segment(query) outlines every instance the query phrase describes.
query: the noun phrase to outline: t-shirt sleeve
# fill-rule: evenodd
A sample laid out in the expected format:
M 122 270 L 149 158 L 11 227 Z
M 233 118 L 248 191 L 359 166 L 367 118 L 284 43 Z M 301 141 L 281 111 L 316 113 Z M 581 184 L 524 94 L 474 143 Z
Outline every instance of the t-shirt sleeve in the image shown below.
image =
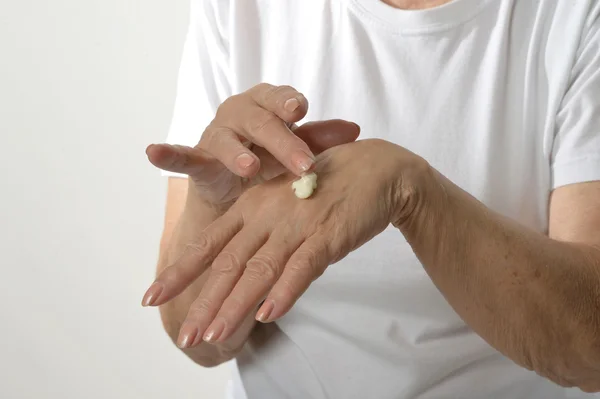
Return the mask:
M 227 27 L 221 22 L 227 19 L 222 17 L 227 13 L 226 7 L 227 1 L 219 0 L 192 0 L 190 12 L 190 23 L 185 42 L 178 76 L 177 91 L 172 119 L 166 142 L 170 144 L 193 146 L 197 144 L 204 130 L 215 116 L 218 106 L 226 99 L 231 96 L 231 89 L 229 71 L 229 57 L 227 37 Z M 161 173 L 166 176 L 186 176 L 175 173 L 165 171 Z
M 553 147 L 552 159 L 553 189 L 570 184 L 600 180 L 600 3 L 596 3 L 586 26 L 571 75 L 571 80 L 557 117 L 557 129 Z

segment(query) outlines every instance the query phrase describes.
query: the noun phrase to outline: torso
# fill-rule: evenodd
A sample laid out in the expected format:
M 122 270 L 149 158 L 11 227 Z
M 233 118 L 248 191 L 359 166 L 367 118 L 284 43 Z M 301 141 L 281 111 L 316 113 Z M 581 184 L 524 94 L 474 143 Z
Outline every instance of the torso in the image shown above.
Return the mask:
M 540 232 L 546 232 L 548 196 L 552 185 L 550 163 L 556 115 L 567 85 L 580 32 L 576 27 L 582 24 L 592 0 L 457 0 L 440 8 L 415 12 L 392 9 L 378 0 L 324 0 L 304 1 L 230 0 L 229 14 L 236 28 L 230 29 L 231 63 L 234 92 L 240 92 L 260 82 L 293 85 L 311 101 L 307 120 L 342 118 L 356 122 L 362 126 L 361 138 L 376 137 L 395 142 L 424 157 L 438 170 L 488 206 Z M 522 369 L 500 355 L 466 326 L 436 289 L 399 232 L 390 228 L 326 272 L 279 323 L 265 344 L 248 346 L 238 360 L 242 379 L 250 398 L 517 398 L 540 399 L 565 397 L 563 390 Z

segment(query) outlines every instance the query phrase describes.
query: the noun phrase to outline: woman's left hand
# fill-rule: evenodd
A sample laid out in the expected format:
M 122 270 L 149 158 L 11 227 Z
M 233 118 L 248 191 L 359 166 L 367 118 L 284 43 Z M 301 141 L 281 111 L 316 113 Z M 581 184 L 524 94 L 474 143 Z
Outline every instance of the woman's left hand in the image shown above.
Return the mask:
M 202 341 L 215 342 L 223 341 L 233 333 L 247 316 L 264 300 L 255 318 L 262 322 L 270 322 L 284 315 L 315 279 L 323 273 L 328 266 L 338 261 L 380 233 L 391 223 L 400 223 L 411 211 L 414 206 L 412 196 L 416 174 L 424 173 L 429 166 L 423 159 L 403 148 L 385 141 L 374 139 L 342 145 L 325 151 L 317 160 L 318 187 L 313 196 L 306 200 L 296 199 L 290 183 L 297 178 L 289 173 L 250 189 L 240 197 L 227 213 L 205 229 L 193 250 L 165 270 L 157 279 L 165 288 L 161 304 L 174 297 L 212 264 L 209 279 L 190 309 L 179 335 L 179 343 L 186 342 L 186 346 L 195 346 Z

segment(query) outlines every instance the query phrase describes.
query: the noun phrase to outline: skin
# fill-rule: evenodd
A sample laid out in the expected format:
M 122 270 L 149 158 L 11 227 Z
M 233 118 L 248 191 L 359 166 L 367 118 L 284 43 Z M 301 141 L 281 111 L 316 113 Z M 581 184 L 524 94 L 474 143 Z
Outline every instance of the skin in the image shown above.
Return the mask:
M 432 280 L 455 310 L 469 326 L 495 348 L 520 365 L 566 387 L 576 386 L 587 392 L 600 392 L 600 182 L 576 184 L 558 189 L 550 197 L 550 226 L 549 237 L 521 225 L 517 222 L 491 210 L 431 168 L 426 177 L 427 184 L 418 184 L 416 206 L 395 224 L 410 244 Z
M 298 127 L 293 124 L 305 116 L 308 106 L 306 98 L 294 89 L 286 86 L 277 87 L 262 83 L 247 92 L 228 99 L 220 108 L 214 120 L 204 133 L 199 144 L 193 148 L 164 145 L 152 145 L 147 150 L 148 159 L 159 168 L 189 175 L 189 181 L 173 178 L 169 180 L 169 185 L 164 228 L 161 243 L 157 274 L 161 274 L 166 268 L 197 247 L 195 240 L 202 230 L 224 213 L 247 188 L 276 176 L 286 170 L 298 175 L 313 168 L 314 154 L 336 145 L 355 140 L 359 130 L 357 127 L 342 126 L 339 121 L 332 121 L 305 129 L 306 135 L 297 130 L 293 136 L 290 131 Z M 214 366 L 232 358 L 254 330 L 254 318 L 250 314 L 235 334 L 218 344 L 206 345 L 200 342 L 182 342 L 193 347 L 182 349 L 191 359 L 203 366 Z M 177 341 L 181 326 L 192 304 L 205 284 L 210 267 L 178 295 L 160 308 L 163 325 L 173 341 Z M 161 298 L 165 286 L 153 284 L 144 296 L 142 304 L 149 307 L 166 301 Z M 450 0 L 414 1 L 388 1 L 391 6 L 401 8 L 426 8 L 444 3 Z M 241 119 L 240 108 L 245 111 Z
M 206 341 L 224 340 L 237 329 L 245 316 L 258 306 L 278 280 L 285 285 L 273 288 L 258 317 L 262 321 L 270 319 L 264 308 L 273 302 L 277 304 L 273 318 L 283 315 L 316 277 L 328 266 L 368 241 L 386 228 L 394 210 L 395 198 L 398 194 L 393 185 L 382 185 L 361 165 L 378 163 L 381 171 L 387 171 L 388 181 L 393 181 L 401 162 L 393 158 L 382 158 L 390 162 L 382 162 L 380 146 L 401 148 L 380 140 L 364 140 L 352 146 L 344 145 L 336 147 L 338 151 L 327 150 L 319 159 L 316 170 L 323 184 L 309 200 L 298 201 L 290 187 L 294 175 L 286 174 L 249 190 L 241 196 L 225 215 L 206 228 L 198 238 L 200 247 L 190 256 L 177 262 L 162 273 L 157 281 L 169 287 L 169 294 L 175 296 L 186 287 L 177 277 L 184 267 L 190 280 L 194 280 L 212 264 L 212 269 L 200 296 L 192 305 L 181 331 L 180 344 L 200 342 L 203 333 Z M 352 209 L 365 209 L 358 219 L 353 216 Z M 280 298 L 278 292 L 283 290 L 291 294 Z M 169 298 L 162 295 L 161 301 Z
M 278 176 L 290 169 L 299 175 L 305 167 L 297 167 L 291 162 L 282 163 L 276 158 L 289 159 L 299 152 L 317 154 L 331 147 L 356 140 L 360 130 L 356 124 L 339 120 L 308 123 L 298 127 L 294 123 L 305 116 L 308 105 L 303 95 L 288 86 L 278 87 L 262 84 L 227 101 L 220 106 L 215 118 L 207 129 L 198 145 L 193 148 L 162 144 L 149 146 L 146 152 L 151 163 L 160 168 L 189 175 L 189 179 L 170 178 L 164 231 L 162 238 L 157 273 L 161 274 L 169 265 L 188 259 L 198 252 L 198 240 L 205 228 L 227 211 L 239 196 L 250 187 Z M 176 341 L 182 324 L 204 285 L 209 275 L 210 268 L 203 273 L 191 275 L 185 271 L 176 273 L 177 280 L 186 282 L 189 286 L 175 298 L 161 307 L 161 316 L 166 332 Z M 218 345 L 201 345 L 201 339 L 189 342 L 184 352 L 197 363 L 207 367 L 214 366 L 232 358 L 241 347 L 253 330 L 255 324 L 254 312 L 247 316 L 236 333 Z M 164 298 L 174 298 L 169 284 L 163 284 L 158 280 L 146 293 L 142 301 L 143 306 L 159 305 L 165 302 Z M 241 154 L 249 154 L 255 162 L 241 166 L 235 159 Z M 300 105 L 292 111 L 287 105 L 299 98 Z M 244 140 L 256 143 L 251 149 L 239 143 Z M 224 144 L 217 134 L 225 134 Z M 255 121 L 247 121 L 251 114 Z M 265 148 L 257 145 L 264 142 Z M 271 136 L 281 138 L 269 140 Z
M 281 146 L 285 128 L 304 111 L 305 99 L 286 89 L 293 97 L 282 95 L 268 108 L 255 92 L 247 103 L 241 102 L 220 120 L 235 119 L 242 105 L 257 104 L 281 120 L 256 118 L 262 111 L 244 113 L 246 122 L 226 127 L 234 133 L 222 141 L 216 134 L 195 149 L 160 146 L 148 149 L 149 159 L 160 168 L 191 174 L 187 194 L 182 181 L 170 181 L 170 195 L 158 278 L 143 300 L 144 305 L 160 305 L 165 328 L 191 358 L 203 365 L 212 366 L 232 358 L 255 328 L 253 318 L 259 304 L 266 298 L 255 317 L 265 323 L 284 315 L 303 292 L 329 266 L 383 230 L 391 222 L 412 247 L 434 283 L 465 322 L 494 347 L 520 365 L 565 386 L 577 386 L 588 393 L 600 391 L 600 346 L 599 341 L 600 269 L 600 181 L 558 188 L 551 194 L 549 237 L 531 230 L 487 208 L 409 151 L 378 139 L 328 148 L 316 162 L 291 162 L 294 158 L 279 149 L 307 151 L 300 143 L 287 137 L 291 145 Z M 281 168 L 259 181 L 276 178 L 256 187 L 253 178 L 247 186 L 245 178 L 261 175 L 263 159 L 256 155 L 252 164 L 243 167 L 233 158 L 249 149 L 239 145 L 246 139 L 263 146 L 265 158 L 292 171 L 281 175 Z M 289 183 L 303 171 L 317 169 L 321 186 L 313 200 L 299 201 L 292 196 Z M 408 9 L 436 7 L 449 1 L 384 0 L 388 5 Z M 361 176 L 358 159 L 376 154 L 381 167 L 378 176 Z M 280 131 L 269 137 L 239 133 L 242 124 L 249 130 Z M 344 211 L 366 203 L 378 205 L 363 215 Z M 298 115 L 282 106 L 294 97 L 301 106 Z M 229 178 L 216 179 L 217 171 Z M 401 170 L 400 174 L 390 174 L 388 170 Z
M 396 226 L 410 244 L 434 283 L 465 322 L 495 348 L 520 365 L 565 386 L 577 386 L 588 392 L 600 391 L 600 316 L 600 182 L 572 185 L 557 190 L 551 197 L 551 236 L 547 237 L 492 211 L 438 173 L 417 156 L 400 147 L 381 140 L 366 140 L 329 149 L 319 158 L 316 169 L 323 184 L 311 201 L 299 201 L 288 187 L 294 176 L 286 175 L 247 191 L 224 215 L 202 232 L 202 247 L 193 257 L 174 264 L 159 277 L 159 281 L 168 281 L 173 295 L 185 286 L 170 275 L 184 266 L 201 273 L 213 259 L 208 281 L 190 309 L 180 332 L 194 335 L 194 343 L 201 335 L 209 342 L 226 342 L 263 298 L 267 298 L 257 314 L 259 321 L 270 322 L 284 315 L 314 280 L 328 267 L 379 233 L 390 223 Z M 376 161 L 382 166 L 365 174 L 360 165 Z M 348 209 L 364 209 L 358 215 Z
M 197 219 L 181 218 L 176 256 L 170 256 L 153 286 L 161 286 L 160 294 L 147 304 L 160 305 L 181 294 L 186 297 L 185 306 L 179 305 L 179 321 L 187 305 L 187 315 L 181 325 L 177 342 L 186 352 L 197 346 L 209 348 L 203 341 L 215 344 L 221 350 L 210 359 L 205 349 L 202 353 L 204 363 L 217 362 L 235 354 L 253 329 L 250 318 L 264 299 L 255 317 L 260 321 L 270 322 L 284 315 L 309 286 L 327 268 L 378 234 L 390 224 L 396 226 L 410 244 L 434 283 L 465 322 L 494 347 L 517 363 L 565 386 L 577 386 L 587 391 L 600 391 L 600 347 L 598 338 L 600 293 L 600 182 L 563 187 L 551 195 L 550 238 L 492 211 L 442 176 L 419 157 L 403 148 L 381 140 L 364 140 L 330 148 L 321 154 L 315 166 L 321 185 L 311 200 L 299 201 L 289 187 L 296 176 L 289 172 L 247 190 L 227 210 L 217 207 L 210 214 L 206 205 L 198 207 L 197 195 L 189 195 L 184 214 L 197 215 Z M 375 163 L 380 167 L 367 171 L 361 166 Z M 207 228 L 198 229 L 198 221 Z M 192 178 L 191 188 L 198 189 Z M 358 214 L 351 209 L 364 209 Z

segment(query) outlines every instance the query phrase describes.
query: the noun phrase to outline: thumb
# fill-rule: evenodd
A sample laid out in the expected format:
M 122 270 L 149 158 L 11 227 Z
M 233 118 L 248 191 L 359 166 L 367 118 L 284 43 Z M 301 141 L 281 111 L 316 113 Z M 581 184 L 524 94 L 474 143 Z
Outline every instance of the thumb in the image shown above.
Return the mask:
M 336 119 L 326 121 L 308 122 L 299 127 L 292 129 L 295 135 L 304 141 L 316 155 L 332 147 L 352 142 L 356 140 L 360 133 L 360 128 L 357 124 L 342 120 Z

